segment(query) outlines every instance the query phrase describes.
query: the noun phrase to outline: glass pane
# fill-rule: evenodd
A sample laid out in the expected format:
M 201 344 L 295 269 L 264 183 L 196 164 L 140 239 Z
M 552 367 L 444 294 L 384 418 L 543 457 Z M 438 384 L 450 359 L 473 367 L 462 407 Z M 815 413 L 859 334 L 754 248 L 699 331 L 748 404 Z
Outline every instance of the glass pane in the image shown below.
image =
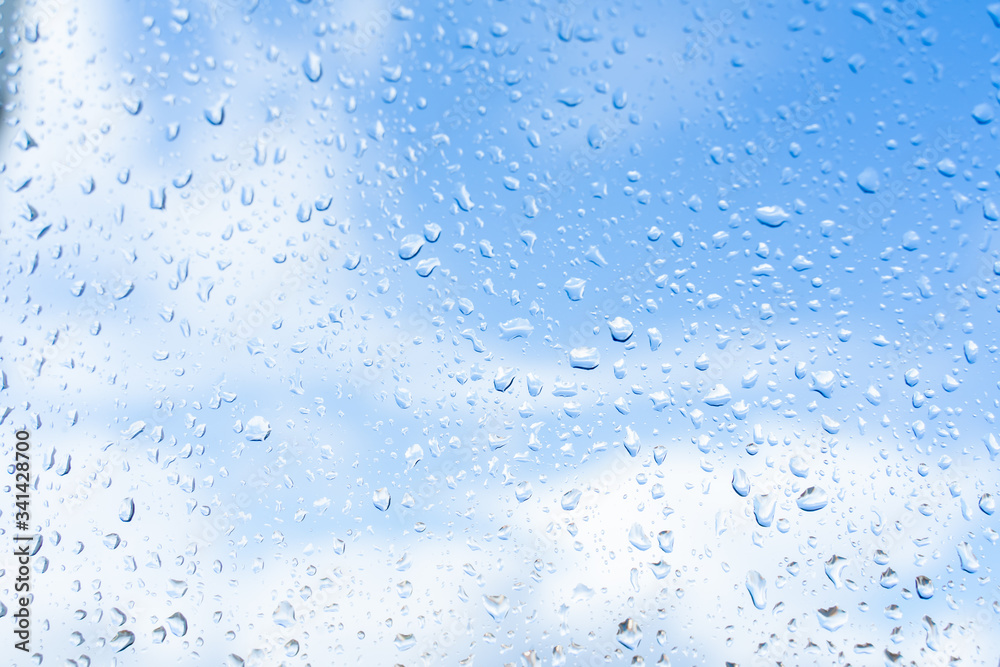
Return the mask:
M 1000 652 L 996 499 L 1000 489 L 996 346 L 1000 284 L 997 123 L 1000 4 L 714 0 L 698 2 L 299 0 L 3 0 L 0 159 L 3 258 L 0 419 L 7 476 L 0 608 L 14 665 L 805 665 L 809 664 L 996 665 Z

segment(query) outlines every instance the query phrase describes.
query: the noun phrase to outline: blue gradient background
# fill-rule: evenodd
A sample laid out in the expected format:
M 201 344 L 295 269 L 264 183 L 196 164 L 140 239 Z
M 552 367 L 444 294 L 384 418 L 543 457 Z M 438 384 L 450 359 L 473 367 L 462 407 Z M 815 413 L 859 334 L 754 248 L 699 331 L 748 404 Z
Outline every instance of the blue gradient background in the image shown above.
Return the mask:
M 1000 473 L 988 447 L 997 411 L 997 124 L 974 119 L 976 105 L 997 113 L 998 23 L 980 2 L 538 2 L 54 2 L 14 7 L 7 0 L 0 166 L 4 284 L 0 407 L 8 455 L 15 427 L 28 426 L 36 444 L 34 514 L 45 543 L 35 560 L 34 653 L 19 664 L 446 665 L 597 664 L 752 664 L 997 664 L 998 657 L 997 521 L 978 506 L 985 493 L 997 497 Z M 399 259 L 400 241 L 433 223 L 442 231 L 411 260 Z M 571 368 L 569 350 L 596 347 L 601 363 L 592 371 Z M 804 513 L 795 500 L 812 485 L 827 492 L 828 506 Z M 615 640 L 623 620 L 633 618 L 644 635 L 634 651 Z M 756 610 L 745 586 L 751 570 L 766 580 L 766 606 Z M 772 526 L 758 525 L 752 502 L 763 494 L 777 502 Z M 613 342 L 607 323 L 628 318 L 636 331 L 628 343 Z M 848 614 L 839 630 L 824 629 L 817 611 L 836 606 Z M 782 207 L 789 220 L 775 229 L 756 220 L 764 206 Z M 0 590 L 11 609 L 13 560 L 5 547 Z M 484 597 L 501 595 L 511 608 L 500 622 L 488 614 Z M 835 373 L 831 396 L 811 390 L 811 373 Z M 264 441 L 248 439 L 247 424 L 258 415 L 271 425 Z M 703 401 L 717 383 L 733 394 L 723 407 Z M 966 542 L 979 570 L 962 571 L 957 549 Z M 736 467 L 751 480 L 746 499 L 731 488 Z M 178 611 L 188 620 L 185 635 L 170 632 L 166 619 Z M 573 488 L 583 492 L 577 508 L 564 511 L 560 499 Z M 628 540 L 635 523 L 653 546 L 643 551 Z M 835 555 L 847 560 L 836 583 L 824 566 Z M 569 279 L 587 281 L 581 300 L 567 298 Z M 870 167 L 879 189 L 865 193 L 857 179 Z M 917 575 L 934 583 L 931 599 L 916 596 Z M 656 533 L 673 531 L 673 552 L 659 551 Z M 393 498 L 384 513 L 371 500 L 381 487 Z M 311 52 L 322 66 L 316 82 L 304 73 Z M 515 370 L 511 387 L 497 391 L 500 368 Z M 900 576 L 894 589 L 878 585 L 887 566 Z M 642 443 L 634 458 L 624 447 L 629 428 Z M 136 639 L 122 652 L 112 638 L 126 630 Z M 118 518 L 126 498 L 136 505 L 131 522 Z M 424 277 L 416 263 L 432 258 L 440 263 Z M 528 391 L 529 372 L 543 383 L 537 397 Z M 274 615 L 287 602 L 296 619 Z

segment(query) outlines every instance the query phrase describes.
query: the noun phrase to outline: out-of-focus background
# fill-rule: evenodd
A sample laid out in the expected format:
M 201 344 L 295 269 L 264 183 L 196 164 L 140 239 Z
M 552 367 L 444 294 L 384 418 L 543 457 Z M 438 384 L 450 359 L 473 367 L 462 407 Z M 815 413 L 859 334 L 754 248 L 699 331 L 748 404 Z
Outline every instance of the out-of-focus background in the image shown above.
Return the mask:
M 1000 6 L 979 3 L 708 0 L 704 2 L 209 0 L 2 1 L 0 200 L 3 271 L 0 414 L 6 467 L 16 428 L 28 427 L 35 447 L 33 515 L 44 542 L 34 561 L 33 644 L 15 665 L 555 665 L 996 664 L 1000 656 L 997 523 L 997 315 L 1000 292 L 997 125 Z M 5 546 L 0 581 L 5 626 L 13 606 L 14 560 Z M 11 507 L 2 507 L 2 533 L 11 536 Z

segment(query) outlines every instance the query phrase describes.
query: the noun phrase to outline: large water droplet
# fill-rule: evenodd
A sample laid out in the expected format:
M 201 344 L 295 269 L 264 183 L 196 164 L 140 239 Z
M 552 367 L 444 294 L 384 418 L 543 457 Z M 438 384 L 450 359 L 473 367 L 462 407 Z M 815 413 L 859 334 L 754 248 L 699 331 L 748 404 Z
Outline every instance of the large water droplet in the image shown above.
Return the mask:
M 753 500 L 753 508 L 755 517 L 758 524 L 763 527 L 769 527 L 773 522 L 776 506 L 776 500 L 772 494 L 762 494 L 756 496 Z
M 122 522 L 130 522 L 134 516 L 135 508 L 133 498 L 125 498 L 122 503 L 119 510 L 119 517 Z
M 372 498 L 373 505 L 379 510 L 384 512 L 388 510 L 391 502 L 391 496 L 389 490 L 385 487 L 381 487 L 374 492 Z
M 867 167 L 857 176 L 857 184 L 862 191 L 866 193 L 873 193 L 877 191 L 880 185 L 878 173 L 873 167 Z
M 272 614 L 272 620 L 274 624 L 284 628 L 290 627 L 296 623 L 296 615 L 294 609 L 290 603 L 286 601 L 282 601 Z
M 569 511 L 574 510 L 578 505 L 582 497 L 582 491 L 578 489 L 574 489 L 565 493 L 562 498 L 561 503 L 562 509 Z
M 588 370 L 595 369 L 599 364 L 600 356 L 597 348 L 591 347 L 579 347 L 570 350 L 570 361 L 573 368 Z
M 586 284 L 586 280 L 579 278 L 569 278 L 563 286 L 568 298 L 572 301 L 580 301 L 583 297 Z
M 642 525 L 638 523 L 634 523 L 629 532 L 628 537 L 631 544 L 638 549 L 642 551 L 648 550 L 652 545 Z
M 763 610 L 766 606 L 766 581 L 760 573 L 754 570 L 750 570 L 747 575 L 745 584 L 754 605 L 759 610 Z
M 216 104 L 204 110 L 204 115 L 207 121 L 214 126 L 218 126 L 222 124 L 225 118 L 225 98 L 219 100 Z
M 494 388 L 499 392 L 504 392 L 510 387 L 514 380 L 516 372 L 516 369 L 512 367 L 505 367 L 501 366 L 497 368 L 494 378 Z
M 401 241 L 398 253 L 400 258 L 404 260 L 408 260 L 416 256 L 425 243 L 424 235 L 410 234 L 403 237 Z
M 833 554 L 825 563 L 825 571 L 827 576 L 838 590 L 843 585 L 842 578 L 842 574 L 849 561 L 845 558 Z
M 825 629 L 831 631 L 835 631 L 842 627 L 848 621 L 848 615 L 846 611 L 842 610 L 837 606 L 833 606 L 828 608 L 822 608 L 817 610 L 817 614 L 820 625 Z
M 732 397 L 731 393 L 726 387 L 726 386 L 720 383 L 715 385 L 703 399 L 708 406 L 719 407 L 728 403 Z
M 166 618 L 166 625 L 175 636 L 185 636 L 188 630 L 188 624 L 187 620 L 183 614 L 178 611 Z
M 965 572 L 972 573 L 978 571 L 980 564 L 973 551 L 973 547 L 967 542 L 961 542 L 957 548 L 961 567 Z
M 271 434 L 271 428 L 269 422 L 261 416 L 253 416 L 247 423 L 244 431 L 246 439 L 252 441 L 263 441 Z
M 313 51 L 309 51 L 303 63 L 303 70 L 307 79 L 312 82 L 316 82 L 322 77 L 322 65 L 320 56 Z
M 110 641 L 110 645 L 114 648 L 116 652 L 122 652 L 131 646 L 135 640 L 135 634 L 127 630 L 121 630 Z
M 828 498 L 826 493 L 821 487 L 809 487 L 800 495 L 796 502 L 799 508 L 805 511 L 816 511 L 825 507 L 828 503 Z
M 617 317 L 608 322 L 608 324 L 613 340 L 617 342 L 626 342 L 632 335 L 634 330 L 631 321 L 621 317 Z
M 640 628 L 636 622 L 631 618 L 627 618 L 618 625 L 617 639 L 620 644 L 630 650 L 635 650 L 639 645 L 642 638 L 642 633 Z
M 930 599 L 934 593 L 934 586 L 932 581 L 927 577 L 923 575 L 920 575 L 915 578 L 915 585 L 918 596 L 922 599 Z
M 748 495 L 750 488 L 750 483 L 747 474 L 740 468 L 736 468 L 733 473 L 732 486 L 735 492 L 742 497 L 746 497 Z
M 756 209 L 756 218 L 762 224 L 769 227 L 778 227 L 788 221 L 790 216 L 784 209 L 779 206 L 763 206 Z
M 510 609 L 510 604 L 506 596 L 502 595 L 484 595 L 482 600 L 487 611 L 494 620 L 498 622 L 502 621 L 507 615 Z

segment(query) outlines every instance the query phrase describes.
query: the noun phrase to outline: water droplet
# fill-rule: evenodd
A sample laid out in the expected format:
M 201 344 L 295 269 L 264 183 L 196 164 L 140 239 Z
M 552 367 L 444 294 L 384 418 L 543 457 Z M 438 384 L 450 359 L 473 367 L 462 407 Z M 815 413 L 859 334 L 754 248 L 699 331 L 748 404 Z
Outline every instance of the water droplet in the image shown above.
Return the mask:
M 272 614 L 272 622 L 280 627 L 287 628 L 293 626 L 296 621 L 296 615 L 294 609 L 290 603 L 286 601 L 282 601 Z
M 119 510 L 119 517 L 122 522 L 130 522 L 133 518 L 135 510 L 134 502 L 132 498 L 125 498 L 122 503 Z
M 920 575 L 915 578 L 915 585 L 918 596 L 922 599 L 930 599 L 934 593 L 934 586 L 932 581 L 927 576 Z
M 766 581 L 760 573 L 754 570 L 750 570 L 747 575 L 745 584 L 754 606 L 759 610 L 763 610 L 766 606 Z
M 459 183 L 456 187 L 454 197 L 456 202 L 462 211 L 466 212 L 471 211 L 474 206 L 467 188 L 464 183 Z
M 857 176 L 857 186 L 865 193 L 873 193 L 877 191 L 880 185 L 878 173 L 873 167 L 867 167 Z
M 617 640 L 621 645 L 630 650 L 635 650 L 641 642 L 642 638 L 642 633 L 640 628 L 636 622 L 631 618 L 627 618 L 618 625 Z
M 640 550 L 643 551 L 650 549 L 652 545 L 642 526 L 638 523 L 634 523 L 631 528 L 628 535 L 629 542 L 635 547 Z
M 506 596 L 502 595 L 484 595 L 482 600 L 487 611 L 494 620 L 498 622 L 502 621 L 507 615 L 510 609 L 510 604 Z
M 607 138 L 602 128 L 599 125 L 595 124 L 588 129 L 587 136 L 587 140 L 590 147 L 596 150 L 601 149 L 607 143 Z
M 825 609 L 822 608 L 817 610 L 818 619 L 820 624 L 823 628 L 832 632 L 837 630 L 847 623 L 848 617 L 847 612 L 842 610 L 837 606 L 833 606 Z
M 403 409 L 408 409 L 412 404 L 412 395 L 409 389 L 398 385 L 394 392 L 394 398 L 397 406 Z
M 532 486 L 529 482 L 525 481 L 517 484 L 515 488 L 515 496 L 518 502 L 525 502 L 532 496 L 533 492 Z
M 827 493 L 822 488 L 813 486 L 806 489 L 799 497 L 796 502 L 800 509 L 811 512 L 824 508 L 828 503 Z
M 750 487 L 750 483 L 747 474 L 740 468 L 736 468 L 733 473 L 732 482 L 732 486 L 735 492 L 742 497 L 746 497 L 749 493 Z
M 110 641 L 110 645 L 114 648 L 116 652 L 121 652 L 132 646 L 135 640 L 135 634 L 127 630 L 121 630 Z
M 435 258 L 427 258 L 418 262 L 415 269 L 417 274 L 421 277 L 428 277 L 441 263 L 439 259 Z
M 408 260 L 416 256 L 425 243 L 425 237 L 415 234 L 410 234 L 403 237 L 401 241 L 398 254 L 401 259 Z
M 627 452 L 634 458 L 639 453 L 641 446 L 640 439 L 638 435 L 630 426 L 626 426 L 626 436 L 624 440 L 624 446 Z
M 731 392 L 721 383 L 715 385 L 703 399 L 708 406 L 719 407 L 728 403 L 731 399 Z
M 385 487 L 381 487 L 374 492 L 372 498 L 373 505 L 379 510 L 384 512 L 388 510 L 391 502 L 391 498 L 389 490 Z
M 579 105 L 583 100 L 583 94 L 579 89 L 570 87 L 572 88 L 563 88 L 557 92 L 556 99 L 563 104 L 569 107 L 573 107 Z
M 631 321 L 621 317 L 616 317 L 608 323 L 613 340 L 617 342 L 626 342 L 632 335 L 634 330 Z
M 753 500 L 753 508 L 756 521 L 762 527 L 769 527 L 773 522 L 776 506 L 776 500 L 772 494 L 759 494 Z
M 827 576 L 837 589 L 841 588 L 843 584 L 841 577 L 844 569 L 847 565 L 849 561 L 845 558 L 833 554 L 825 563 L 825 571 Z
M 174 636 L 185 636 L 188 630 L 188 624 L 187 620 L 183 614 L 178 611 L 166 618 L 166 624 Z
M 568 298 L 572 301 L 580 301 L 583 297 L 586 284 L 586 281 L 580 278 L 569 278 L 563 286 Z
M 499 392 L 504 392 L 510 387 L 513 382 L 515 377 L 516 369 L 512 367 L 506 368 L 500 365 L 497 369 L 494 379 L 494 388 Z
M 994 118 L 994 111 L 991 105 L 987 103 L 980 103 L 973 108 L 972 116 L 978 124 L 985 125 L 990 123 Z
M 789 214 L 784 209 L 779 206 L 763 206 L 756 209 L 756 218 L 763 225 L 774 228 L 779 227 L 790 219 Z
M 596 369 L 599 364 L 600 358 L 597 348 L 591 347 L 579 347 L 570 350 L 570 361 L 573 368 L 588 370 Z
M 215 105 L 208 107 L 204 110 L 204 115 L 207 121 L 214 126 L 218 126 L 222 124 L 225 118 L 225 105 L 226 101 L 224 97 L 218 101 Z
M 837 375 L 831 371 L 818 371 L 811 373 L 810 389 L 817 392 L 826 398 L 831 398 L 832 393 L 837 383 Z
M 973 551 L 973 547 L 967 542 L 961 542 L 957 548 L 962 570 L 969 573 L 974 573 L 979 570 L 980 564 Z
M 504 322 L 500 323 L 499 327 L 501 331 L 501 338 L 508 341 L 517 338 L 528 338 L 534 329 L 529 320 L 522 318 L 515 318 Z
M 561 504 L 562 509 L 569 511 L 576 509 L 582 497 L 582 492 L 578 489 L 574 489 L 566 492 L 562 497 Z
M 244 430 L 246 439 L 250 441 L 263 441 L 271 434 L 271 427 L 267 420 L 260 416 L 253 416 L 247 423 Z
M 311 82 L 315 82 L 319 81 L 322 75 L 322 65 L 320 55 L 312 51 L 309 51 L 303 63 L 303 71 L 307 79 Z

